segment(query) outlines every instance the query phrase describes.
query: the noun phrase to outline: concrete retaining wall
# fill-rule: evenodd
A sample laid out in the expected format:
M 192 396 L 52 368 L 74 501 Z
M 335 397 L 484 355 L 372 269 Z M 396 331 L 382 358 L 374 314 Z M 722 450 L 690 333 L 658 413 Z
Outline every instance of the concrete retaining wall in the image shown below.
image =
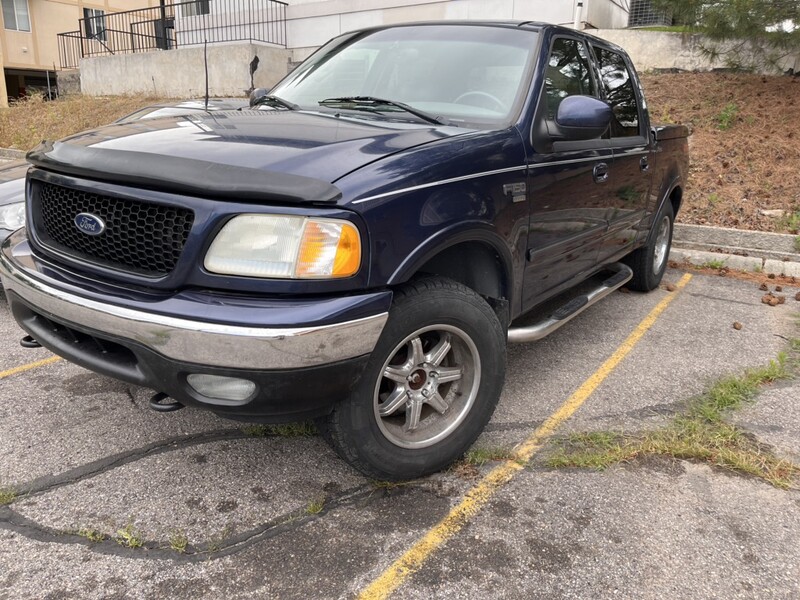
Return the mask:
M 80 67 L 82 93 L 89 95 L 117 95 L 146 93 L 169 97 L 201 97 L 205 90 L 203 47 L 193 47 L 174 50 L 102 57 L 81 60 Z M 254 56 L 259 56 L 260 63 L 254 78 L 255 87 L 271 87 L 287 73 L 290 51 L 283 48 L 245 42 L 208 46 L 209 91 L 211 96 L 241 96 L 250 86 L 249 65 Z
M 81 93 L 80 71 L 76 69 L 71 70 L 64 70 L 56 72 L 58 92 L 61 96 L 68 95 L 75 95 Z
M 321 45 L 337 35 L 361 28 L 416 21 L 483 20 L 522 20 L 541 21 L 572 26 L 575 16 L 574 3 L 549 0 L 304 0 L 294 0 L 287 9 L 287 46 L 293 49 L 295 61 L 302 61 Z M 592 0 L 584 3 L 585 9 L 580 21 L 598 27 L 609 28 L 626 26 L 629 12 L 617 2 L 609 0 Z
M 630 55 L 637 69 L 641 71 L 656 69 L 678 69 L 688 71 L 706 71 L 727 67 L 723 59 L 712 61 L 701 52 L 703 45 L 708 43 L 704 36 L 696 34 L 620 29 L 601 29 L 587 32 L 623 47 Z M 792 68 L 796 71 L 800 68 L 800 55 L 784 59 L 781 63 L 781 70 Z
M 510 11 L 508 18 L 523 18 L 517 3 L 504 0 L 476 3 L 406 1 L 410 6 L 397 7 L 399 0 L 381 0 L 392 8 L 360 9 L 352 13 L 321 15 L 317 5 L 326 3 L 308 3 L 293 7 L 295 16 L 287 22 L 290 49 L 251 43 L 216 44 L 208 48 L 210 94 L 216 96 L 240 96 L 250 87 L 249 64 L 254 56 L 259 56 L 260 64 L 255 76 L 255 86 L 269 88 L 289 72 L 289 64 L 302 61 L 332 36 L 358 27 L 416 19 L 421 16 L 432 19 L 485 18 L 484 12 L 493 7 L 495 18 Z M 168 51 L 92 58 L 80 61 L 80 90 L 90 95 L 108 95 L 150 93 L 161 96 L 196 97 L 204 93 L 203 52 L 202 46 Z M 620 29 L 600 29 L 589 32 L 626 48 L 639 70 L 676 69 L 689 71 L 708 70 L 725 67 L 724 60 L 710 61 L 702 52 L 704 38 L 700 35 Z M 800 56 L 784 59 L 782 68 L 800 71 Z

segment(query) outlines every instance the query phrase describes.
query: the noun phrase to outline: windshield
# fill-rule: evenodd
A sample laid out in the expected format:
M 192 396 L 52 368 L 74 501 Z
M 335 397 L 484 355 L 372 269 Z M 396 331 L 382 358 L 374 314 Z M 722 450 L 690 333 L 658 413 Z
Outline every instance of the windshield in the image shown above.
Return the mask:
M 270 93 L 307 109 L 320 110 L 320 101 L 342 98 L 373 97 L 399 102 L 457 125 L 462 123 L 493 126 L 509 122 L 526 89 L 528 68 L 536 51 L 538 34 L 533 31 L 503 27 L 481 26 L 426 25 L 397 27 L 337 38 L 331 41 L 274 88 Z M 411 120 L 420 119 L 395 106 L 378 106 L 382 115 Z M 350 103 L 342 107 L 356 109 L 359 105 Z M 330 103 L 326 103 L 329 110 L 336 110 Z

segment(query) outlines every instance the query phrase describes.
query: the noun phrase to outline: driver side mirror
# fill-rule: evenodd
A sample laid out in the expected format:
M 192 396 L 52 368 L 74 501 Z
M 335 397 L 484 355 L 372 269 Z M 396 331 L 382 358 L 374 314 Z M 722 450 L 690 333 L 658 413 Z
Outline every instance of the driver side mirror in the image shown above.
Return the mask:
M 593 97 L 578 95 L 574 95 L 563 99 L 559 105 L 555 121 L 562 140 L 569 141 L 580 141 L 593 139 L 602 136 L 611 124 L 614 115 L 610 106 L 605 102 Z
M 250 93 L 249 100 L 249 106 L 252 107 L 257 104 L 260 99 L 268 95 L 268 91 L 264 88 L 256 88 Z

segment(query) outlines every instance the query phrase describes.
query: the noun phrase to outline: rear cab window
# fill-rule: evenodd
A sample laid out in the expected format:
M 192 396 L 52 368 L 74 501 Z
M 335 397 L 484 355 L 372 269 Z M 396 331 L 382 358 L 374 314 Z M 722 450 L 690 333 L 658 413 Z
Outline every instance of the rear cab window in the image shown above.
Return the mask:
M 624 58 L 621 54 L 604 48 L 595 46 L 593 50 L 597 58 L 601 82 L 606 100 L 612 108 L 614 115 L 611 125 L 610 134 L 612 138 L 621 138 L 641 136 L 641 107 L 634 86 L 634 81 Z

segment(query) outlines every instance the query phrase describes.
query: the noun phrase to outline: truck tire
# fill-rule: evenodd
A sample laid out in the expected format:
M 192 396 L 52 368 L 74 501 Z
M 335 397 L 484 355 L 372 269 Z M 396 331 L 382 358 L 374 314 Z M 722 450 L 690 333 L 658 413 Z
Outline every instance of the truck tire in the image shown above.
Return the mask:
M 472 290 L 451 280 L 432 277 L 411 282 L 396 290 L 386 325 L 353 394 L 338 404 L 330 415 L 318 423 L 322 435 L 342 458 L 370 477 L 382 480 L 403 480 L 422 476 L 440 470 L 462 456 L 482 431 L 494 411 L 503 386 L 506 363 L 505 334 L 495 313 L 485 300 Z
M 637 291 L 648 292 L 658 287 L 666 270 L 673 234 L 674 213 L 671 203 L 667 200 L 657 215 L 655 219 L 646 244 L 626 257 L 624 261 L 633 271 L 633 276 L 627 285 L 629 289 Z

